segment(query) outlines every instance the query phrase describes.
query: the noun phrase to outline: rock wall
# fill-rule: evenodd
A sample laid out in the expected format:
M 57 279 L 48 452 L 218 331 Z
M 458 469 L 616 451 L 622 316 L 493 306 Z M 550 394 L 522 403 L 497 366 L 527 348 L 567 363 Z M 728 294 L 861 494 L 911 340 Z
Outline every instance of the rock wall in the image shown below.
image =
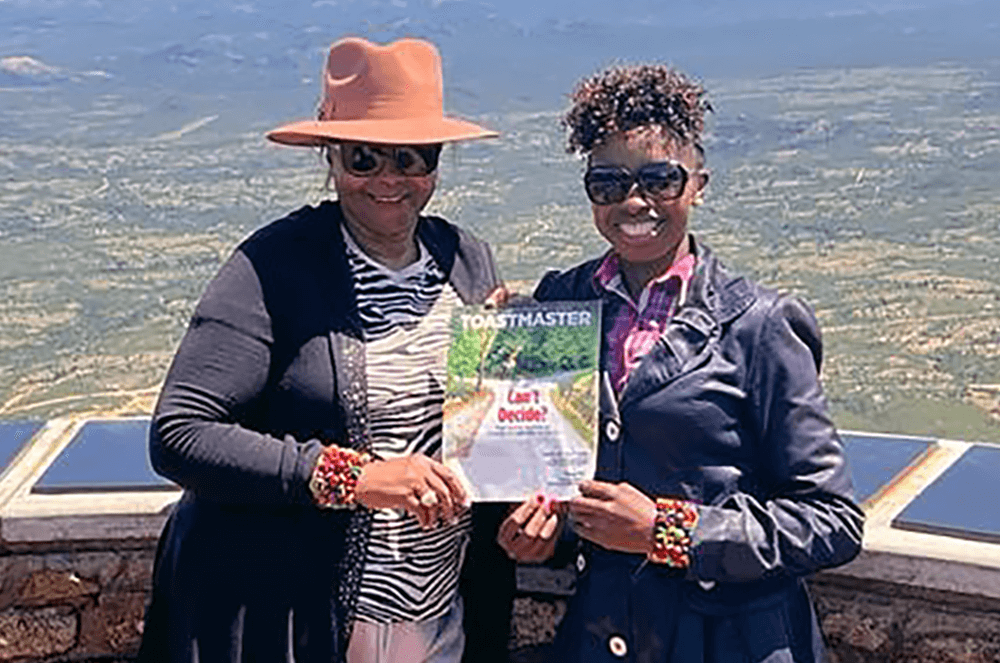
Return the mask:
M 80 661 L 134 656 L 141 638 L 144 609 L 150 589 L 155 542 L 146 542 L 132 549 L 34 552 L 0 552 L 0 661 Z
M 150 589 L 155 542 L 145 541 L 112 550 L 29 550 L 0 552 L 0 661 L 78 662 L 133 659 L 141 638 L 143 613 Z M 832 573 L 819 574 L 811 583 L 819 618 L 830 647 L 831 663 L 995 663 L 1000 661 L 1000 599 Z M 512 660 L 524 663 L 544 662 L 557 625 L 565 612 L 565 595 L 525 592 L 515 601 L 511 637 Z
M 811 582 L 819 618 L 830 648 L 832 663 L 1000 663 L 1000 600 L 992 598 L 870 580 L 858 580 L 822 573 Z

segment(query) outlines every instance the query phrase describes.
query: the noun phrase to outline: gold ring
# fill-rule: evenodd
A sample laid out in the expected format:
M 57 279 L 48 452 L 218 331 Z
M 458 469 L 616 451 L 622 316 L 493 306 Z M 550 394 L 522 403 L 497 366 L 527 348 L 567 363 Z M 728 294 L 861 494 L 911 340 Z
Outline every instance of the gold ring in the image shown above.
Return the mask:
M 427 490 L 420 498 L 420 503 L 427 507 L 431 507 L 437 505 L 439 501 L 436 493 L 431 490 Z

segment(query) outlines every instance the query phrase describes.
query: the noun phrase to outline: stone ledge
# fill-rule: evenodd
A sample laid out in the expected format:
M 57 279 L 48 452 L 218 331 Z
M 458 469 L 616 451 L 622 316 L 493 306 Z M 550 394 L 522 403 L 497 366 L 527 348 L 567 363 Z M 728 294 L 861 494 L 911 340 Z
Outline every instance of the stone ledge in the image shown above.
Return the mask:
M 973 600 L 983 600 L 985 605 L 995 601 L 1000 606 L 1000 568 L 947 560 L 872 550 L 868 549 L 866 539 L 866 548 L 855 560 L 844 566 L 821 573 L 817 577 L 835 580 L 845 585 L 854 584 L 860 589 L 869 586 L 892 586 L 902 588 L 909 588 L 921 595 L 926 595 L 940 592 L 949 597 L 968 597 Z M 994 546 L 997 558 L 1000 563 L 1000 546 Z M 946 537 L 933 537 L 939 539 Z
M 4 518 L 0 523 L 0 541 L 9 547 L 20 545 L 91 541 L 156 540 L 168 518 L 168 514 L 144 515 L 117 514 L 119 515 L 77 515 L 73 516 Z

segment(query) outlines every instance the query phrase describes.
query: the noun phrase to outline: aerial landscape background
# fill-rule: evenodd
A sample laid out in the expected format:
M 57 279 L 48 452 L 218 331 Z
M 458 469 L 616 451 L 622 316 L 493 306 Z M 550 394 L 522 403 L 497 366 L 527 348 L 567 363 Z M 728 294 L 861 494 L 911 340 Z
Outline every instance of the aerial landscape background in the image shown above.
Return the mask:
M 769 285 L 801 294 L 814 306 L 825 336 L 824 382 L 835 420 L 844 428 L 1000 442 L 1000 76 L 1000 28 L 993 1 L 929 0 L 901 3 L 852 0 L 658 2 L 411 0 L 319 0 L 311 3 L 0 0 L 0 419 L 37 419 L 94 411 L 125 411 L 156 391 L 202 289 L 239 241 L 251 231 L 299 207 L 331 196 L 315 152 L 267 144 L 262 133 L 281 123 L 314 115 L 323 57 L 330 42 L 347 33 L 385 42 L 405 35 L 431 38 L 443 52 L 447 110 L 499 130 L 502 138 L 447 148 L 431 208 L 492 243 L 504 279 L 527 282 L 601 252 L 606 245 L 593 228 L 579 160 L 566 154 L 559 117 L 575 80 L 615 61 L 670 61 L 704 81 L 713 105 L 706 144 L 712 177 L 705 205 L 692 214 L 692 229 L 731 265 Z

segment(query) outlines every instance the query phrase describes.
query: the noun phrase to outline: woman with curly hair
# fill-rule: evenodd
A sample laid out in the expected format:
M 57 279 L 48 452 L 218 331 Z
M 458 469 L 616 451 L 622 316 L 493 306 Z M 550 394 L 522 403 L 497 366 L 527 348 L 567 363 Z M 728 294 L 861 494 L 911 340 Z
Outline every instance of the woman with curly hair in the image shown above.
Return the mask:
M 567 503 L 570 526 L 557 547 L 560 513 L 527 501 L 504 521 L 497 540 L 513 559 L 537 562 L 568 550 L 578 572 L 577 588 L 557 636 L 555 661 L 588 661 L 810 663 L 825 660 L 823 640 L 803 577 L 847 562 L 860 552 L 864 516 L 854 502 L 843 446 L 829 417 L 819 378 L 822 351 L 819 328 L 810 308 L 798 298 L 775 292 L 734 273 L 688 231 L 688 214 L 701 200 L 709 179 L 702 142 L 707 101 L 702 86 L 679 71 L 662 65 L 612 67 L 578 84 L 565 117 L 570 151 L 586 156 L 585 186 L 596 227 L 612 246 L 606 254 L 565 271 L 546 274 L 534 293 L 538 300 L 603 300 L 603 327 L 599 446 L 596 477 L 579 485 L 581 494 Z

